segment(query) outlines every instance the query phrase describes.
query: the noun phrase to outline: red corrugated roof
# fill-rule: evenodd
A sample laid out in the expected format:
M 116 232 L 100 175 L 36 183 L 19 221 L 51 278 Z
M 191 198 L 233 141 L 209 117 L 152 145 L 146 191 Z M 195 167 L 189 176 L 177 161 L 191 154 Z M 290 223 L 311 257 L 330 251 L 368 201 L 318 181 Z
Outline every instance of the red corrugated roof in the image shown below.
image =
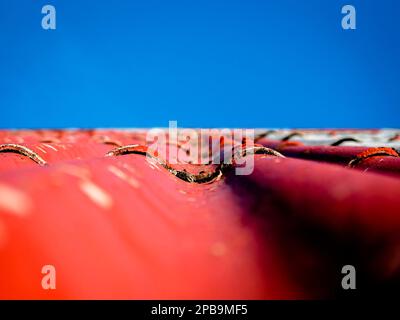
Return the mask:
M 363 282 L 362 288 L 369 293 L 382 286 L 396 286 L 399 282 L 400 181 L 399 177 L 398 130 L 258 130 L 256 144 L 260 153 L 254 155 L 254 171 L 249 175 L 235 175 L 235 162 L 223 168 L 219 165 L 173 164 L 153 153 L 154 162 L 147 161 L 146 130 L 32 130 L 0 131 L 0 298 L 96 299 L 101 298 L 171 299 L 188 298 L 206 299 L 321 298 L 340 295 L 341 267 L 347 264 L 355 265 Z M 43 265 L 54 265 L 57 273 L 57 290 L 43 290 L 41 269 Z M 287 157 L 269 151 L 262 146 L 278 151 Z

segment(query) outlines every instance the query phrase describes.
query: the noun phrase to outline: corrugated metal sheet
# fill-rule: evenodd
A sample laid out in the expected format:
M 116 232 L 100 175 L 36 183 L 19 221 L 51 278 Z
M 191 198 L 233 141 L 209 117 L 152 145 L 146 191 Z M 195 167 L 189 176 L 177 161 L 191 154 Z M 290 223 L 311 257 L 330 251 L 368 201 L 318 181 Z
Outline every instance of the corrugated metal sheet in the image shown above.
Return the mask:
M 368 294 L 382 287 L 398 288 L 400 276 L 400 227 L 399 130 L 369 130 L 258 130 L 257 144 L 282 152 L 286 158 L 272 151 L 255 154 L 255 169 L 250 176 L 237 176 L 231 168 L 222 171 L 219 165 L 170 164 L 164 159 L 150 163 L 146 160 L 146 130 L 36 130 L 0 131 L 0 298 L 96 299 L 101 298 L 175 299 L 182 298 L 212 299 L 321 298 L 341 295 L 341 267 L 351 263 L 357 269 L 360 288 Z M 57 290 L 43 290 L 41 268 L 49 264 L 55 266 L 57 273 Z M 129 152 L 119 155 L 117 147 L 137 145 L 124 150 Z

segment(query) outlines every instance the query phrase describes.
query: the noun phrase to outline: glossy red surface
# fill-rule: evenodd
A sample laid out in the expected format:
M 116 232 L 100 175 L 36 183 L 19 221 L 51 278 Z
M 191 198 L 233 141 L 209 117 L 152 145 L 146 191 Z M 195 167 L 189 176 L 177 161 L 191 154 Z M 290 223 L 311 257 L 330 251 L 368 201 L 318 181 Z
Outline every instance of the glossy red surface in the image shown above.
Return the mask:
M 105 298 L 136 299 L 291 299 L 334 297 L 340 295 L 341 267 L 348 264 L 356 265 L 368 293 L 384 286 L 398 287 L 400 276 L 400 259 L 398 253 L 400 246 L 400 179 L 395 175 L 365 172 L 342 165 L 367 147 L 314 147 L 337 154 L 339 165 L 259 154 L 255 155 L 255 166 L 252 175 L 237 176 L 232 168 L 212 182 L 201 184 L 184 181 L 160 164 L 148 162 L 144 155 L 138 154 L 105 157 L 106 153 L 118 146 L 136 144 L 145 145 L 145 132 L 113 130 L 65 131 L 0 131 L 0 144 L 17 144 L 27 147 L 44 160 L 47 165 L 41 165 L 25 155 L 6 151 L 0 153 L 0 299 L 101 299 Z M 57 289 L 42 290 L 42 265 L 54 265 L 57 273 Z M 391 171 L 397 164 L 397 157 L 381 156 L 365 159 L 356 165 L 370 168 L 373 161 L 387 164 Z M 214 172 L 216 165 L 200 166 L 186 164 L 174 166 L 179 170 L 196 174 L 200 171 Z M 264 138 L 260 142 L 275 148 Z M 294 147 L 299 154 L 306 147 Z

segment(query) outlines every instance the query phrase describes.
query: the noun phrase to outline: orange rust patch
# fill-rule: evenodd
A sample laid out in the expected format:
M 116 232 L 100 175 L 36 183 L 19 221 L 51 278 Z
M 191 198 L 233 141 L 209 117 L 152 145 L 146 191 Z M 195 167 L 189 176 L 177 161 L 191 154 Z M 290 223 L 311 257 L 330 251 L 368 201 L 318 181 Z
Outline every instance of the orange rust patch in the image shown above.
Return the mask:
M 292 147 L 303 146 L 304 144 L 302 142 L 298 141 L 282 141 L 276 148 L 276 150 L 281 150 L 288 147 Z
M 354 167 L 365 159 L 372 157 L 379 156 L 387 156 L 398 157 L 400 156 L 398 152 L 395 149 L 387 147 L 380 147 L 376 148 L 370 148 L 362 152 L 349 162 L 348 166 L 350 167 Z
M 27 147 L 22 145 L 14 144 L 1 144 L 0 147 L 0 152 L 11 152 L 19 154 L 28 157 L 35 162 L 40 165 L 43 166 L 47 165 L 47 162 L 35 152 Z M 39 147 L 35 147 L 37 148 L 45 153 L 47 152 L 45 151 Z

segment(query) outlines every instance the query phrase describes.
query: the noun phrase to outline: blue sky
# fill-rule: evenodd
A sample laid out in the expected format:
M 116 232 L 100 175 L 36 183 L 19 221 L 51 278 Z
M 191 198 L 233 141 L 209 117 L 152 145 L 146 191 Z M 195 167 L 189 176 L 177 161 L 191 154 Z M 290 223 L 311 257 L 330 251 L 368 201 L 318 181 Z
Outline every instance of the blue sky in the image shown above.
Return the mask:
M 339 1 L 335 0 L 259 0 L 147 1 L 123 0 L 106 1 L 64 0 L 0 0 L 0 128 L 107 127 L 145 127 L 168 126 L 168 120 L 176 120 L 181 127 L 399 127 L 400 87 L 400 1 L 388 0 Z M 353 4 L 357 11 L 357 30 L 343 30 L 341 26 L 341 7 L 346 4 Z M 54 5 L 57 11 L 57 30 L 46 30 L 41 29 L 41 7 L 46 4 Z

